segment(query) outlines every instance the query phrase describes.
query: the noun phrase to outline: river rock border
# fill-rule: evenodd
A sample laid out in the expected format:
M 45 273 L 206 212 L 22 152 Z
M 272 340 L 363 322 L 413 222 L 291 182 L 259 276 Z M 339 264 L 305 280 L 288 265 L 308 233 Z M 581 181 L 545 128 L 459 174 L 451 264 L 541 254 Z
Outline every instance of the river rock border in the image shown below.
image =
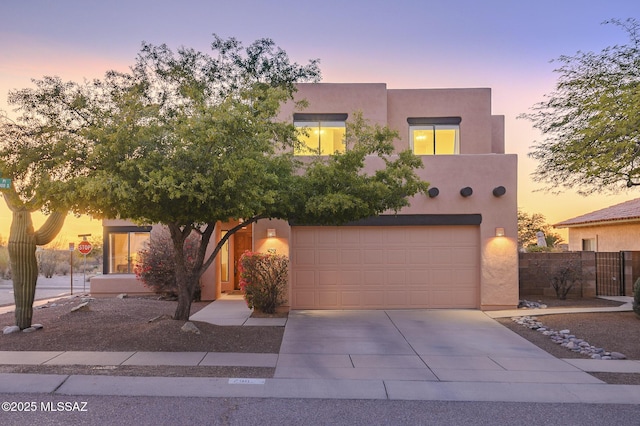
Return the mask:
M 545 327 L 543 323 L 533 316 L 522 316 L 520 317 L 512 317 L 511 319 L 518 324 L 541 333 L 550 338 L 553 342 L 562 346 L 573 352 L 579 353 L 583 355 L 588 356 L 592 359 L 611 360 L 620 360 L 627 359 L 625 355 L 618 352 L 611 352 L 607 351 L 603 348 L 596 347 L 570 333 L 570 330 L 566 329 L 558 331 Z

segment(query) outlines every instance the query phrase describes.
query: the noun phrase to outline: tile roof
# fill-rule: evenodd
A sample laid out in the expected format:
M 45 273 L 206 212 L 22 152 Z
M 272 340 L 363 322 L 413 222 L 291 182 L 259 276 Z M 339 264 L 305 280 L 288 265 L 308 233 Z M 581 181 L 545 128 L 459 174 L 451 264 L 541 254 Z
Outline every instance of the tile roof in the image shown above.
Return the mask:
M 609 222 L 635 220 L 640 220 L 640 198 L 638 198 L 599 210 L 566 220 L 553 225 L 555 228 L 560 228 L 592 224 L 603 222 Z

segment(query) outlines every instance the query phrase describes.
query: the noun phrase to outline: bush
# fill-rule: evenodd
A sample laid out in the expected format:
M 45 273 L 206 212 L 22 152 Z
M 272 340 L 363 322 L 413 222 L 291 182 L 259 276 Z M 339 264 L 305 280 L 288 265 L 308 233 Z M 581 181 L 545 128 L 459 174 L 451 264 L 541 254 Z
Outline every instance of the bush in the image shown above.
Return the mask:
M 636 315 L 640 317 L 640 278 L 638 278 L 634 284 L 634 293 L 633 306 L 633 310 L 636 314 Z
M 157 293 L 167 297 L 176 298 L 178 295 L 174 263 L 174 257 L 173 244 L 170 236 L 167 231 L 160 231 L 152 235 L 146 248 L 138 252 L 138 262 L 134 267 L 134 272 L 139 280 L 147 287 Z M 184 254 L 187 265 L 187 270 L 193 269 L 200 241 L 200 237 L 194 232 L 186 239 L 184 247 Z M 198 286 L 194 295 L 194 300 L 200 300 L 201 291 Z
M 557 261 L 552 261 L 550 258 L 543 261 L 534 262 L 533 266 L 538 270 L 539 276 L 544 277 L 548 280 L 551 286 L 555 291 L 557 298 L 561 300 L 565 300 L 569 292 L 576 286 L 580 286 L 584 280 L 581 261 L 578 259 L 564 259 L 561 263 Z
M 288 258 L 280 255 L 260 253 L 254 253 L 247 251 L 241 257 L 239 262 L 240 282 L 240 288 L 245 292 L 244 296 L 249 308 L 262 312 L 270 314 L 275 313 L 276 308 L 280 306 L 285 302 L 284 295 L 288 280 Z

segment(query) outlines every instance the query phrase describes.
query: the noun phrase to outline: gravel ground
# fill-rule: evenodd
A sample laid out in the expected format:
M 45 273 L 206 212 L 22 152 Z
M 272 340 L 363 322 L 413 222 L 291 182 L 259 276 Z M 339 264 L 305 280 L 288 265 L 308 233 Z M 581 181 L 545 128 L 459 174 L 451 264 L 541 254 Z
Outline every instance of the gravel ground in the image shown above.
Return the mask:
M 570 329 L 571 333 L 597 347 L 601 347 L 608 351 L 614 351 L 624 353 L 629 360 L 640 360 L 640 318 L 632 312 L 586 313 L 544 315 L 545 309 L 522 309 L 522 316 L 528 315 L 536 317 L 547 327 L 555 330 Z M 515 332 L 557 358 L 573 358 L 588 359 L 586 355 L 581 355 L 552 342 L 550 338 L 516 323 L 509 318 L 497 319 L 501 324 Z M 563 301 L 547 298 L 539 300 L 551 307 L 587 307 L 618 306 L 620 303 L 597 299 L 570 299 Z M 610 384 L 629 384 L 640 385 L 640 374 L 590 373 L 596 377 Z M 604 360 L 600 362 L 617 362 Z
M 82 297 L 72 297 L 48 304 L 44 307 L 35 309 L 32 322 L 43 324 L 44 328 L 34 333 L 16 333 L 0 336 L 0 351 L 167 351 L 171 352 L 188 351 L 223 352 L 278 353 L 285 327 L 260 327 L 220 326 L 194 321 L 201 334 L 180 331 L 185 322 L 170 319 L 177 305 L 175 301 L 159 300 L 155 297 L 103 298 L 91 300 L 87 307 L 71 312 L 72 308 L 82 303 Z M 221 367 L 121 366 L 114 368 L 75 366 L 6 366 L 0 366 L 0 372 L 7 372 L 63 374 L 93 374 L 153 376 L 263 377 L 273 377 L 274 368 Z M 0 315 L 0 328 L 14 323 L 13 313 Z M 205 301 L 192 304 L 192 315 L 206 305 Z
M 284 327 L 260 327 L 218 326 L 194 321 L 202 334 L 185 333 L 180 330 L 184 322 L 170 319 L 178 302 L 159 300 L 155 297 L 109 298 L 91 300 L 87 307 L 74 312 L 70 310 L 82 302 L 81 297 L 71 297 L 45 306 L 34 311 L 33 323 L 41 323 L 45 328 L 35 333 L 18 333 L 0 336 L 0 351 L 59 351 L 63 350 L 86 351 L 186 351 L 279 353 Z M 537 316 L 546 326 L 557 330 L 570 329 L 572 333 L 594 345 L 625 354 L 628 359 L 640 360 L 640 320 L 633 312 L 543 315 L 544 309 L 523 309 L 521 314 Z M 96 374 L 154 376 L 273 377 L 273 368 L 203 367 L 139 367 L 125 366 L 113 368 L 70 366 L 6 366 L 0 366 L 0 372 L 27 372 L 59 374 Z M 557 358 L 585 358 L 552 342 L 549 338 L 515 323 L 509 317 L 498 321 Z M 598 299 L 571 299 L 564 301 L 550 298 L 534 299 L 553 307 L 617 306 L 619 303 Z M 640 374 L 623 374 L 596 373 L 592 374 L 609 383 L 640 384 Z M 0 315 L 0 327 L 14 324 L 13 313 Z M 195 313 L 208 303 L 201 302 L 192 304 L 191 313 Z

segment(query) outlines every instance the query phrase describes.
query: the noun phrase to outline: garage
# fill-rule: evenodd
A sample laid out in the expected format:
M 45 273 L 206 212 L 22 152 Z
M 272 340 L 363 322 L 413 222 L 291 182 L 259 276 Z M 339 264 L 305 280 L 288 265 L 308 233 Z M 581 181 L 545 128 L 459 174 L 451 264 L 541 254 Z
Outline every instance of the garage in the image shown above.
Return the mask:
M 426 308 L 479 308 L 480 263 L 479 226 L 467 225 L 463 226 L 292 226 L 290 253 L 292 281 L 290 299 L 291 309 L 403 309 Z

